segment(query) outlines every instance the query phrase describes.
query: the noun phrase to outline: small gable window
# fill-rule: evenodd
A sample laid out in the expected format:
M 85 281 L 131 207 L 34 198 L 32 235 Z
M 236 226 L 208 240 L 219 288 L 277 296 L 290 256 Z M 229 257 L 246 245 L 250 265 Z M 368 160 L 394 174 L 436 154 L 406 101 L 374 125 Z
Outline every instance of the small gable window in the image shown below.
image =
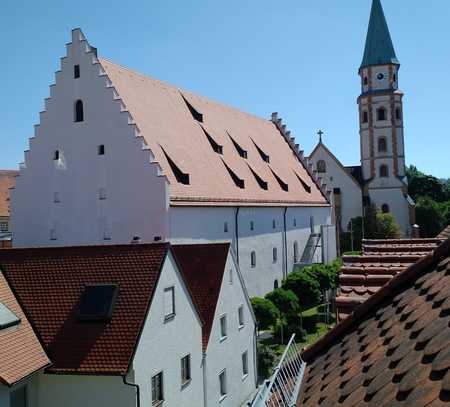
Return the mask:
M 256 267 L 256 253 L 257 252 L 253 251 L 251 253 L 251 267 L 254 268 Z
M 226 315 L 222 315 L 220 318 L 220 340 L 223 340 L 227 338 L 227 319 Z
M 390 212 L 389 205 L 387 204 L 383 204 L 381 208 L 382 213 L 384 213 L 385 214 Z
M 167 320 L 172 319 L 175 315 L 175 287 L 173 286 L 164 289 L 164 295 L 163 299 L 164 305 L 164 319 Z
M 243 305 L 240 305 L 238 309 L 238 324 L 239 328 L 242 328 L 244 325 L 244 309 Z
M 362 116 L 362 123 L 368 123 L 368 113 L 367 111 L 363 111 Z
M 386 119 L 386 109 L 383 107 L 379 107 L 381 108 L 377 109 L 377 120 L 381 121 L 385 121 Z
M 317 163 L 317 172 L 320 173 L 326 173 L 326 162 L 323 160 L 319 160 Z
M 74 65 L 74 78 L 76 79 L 80 77 L 80 66 L 78 65 Z
M 83 103 L 81 100 L 77 100 L 75 104 L 75 108 L 74 121 L 77 122 L 83 122 L 84 120 L 84 112 Z
M 387 142 L 385 137 L 380 137 L 378 140 L 378 151 L 381 152 L 387 152 Z
M 383 178 L 389 177 L 389 170 L 387 165 L 384 164 L 380 166 L 379 171 L 379 176 Z

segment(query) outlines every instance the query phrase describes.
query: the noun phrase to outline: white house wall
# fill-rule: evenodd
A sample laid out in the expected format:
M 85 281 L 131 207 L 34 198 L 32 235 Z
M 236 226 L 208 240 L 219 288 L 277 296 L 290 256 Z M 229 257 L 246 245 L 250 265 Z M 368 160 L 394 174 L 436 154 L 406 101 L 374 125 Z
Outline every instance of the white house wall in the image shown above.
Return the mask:
M 284 244 L 284 207 L 241 207 L 236 215 L 236 207 L 205 207 L 201 208 L 189 207 L 170 207 L 170 240 L 174 243 L 199 243 L 219 241 L 230 241 L 236 256 L 250 296 L 261 296 L 272 290 L 276 281 L 280 286 L 286 269 L 288 273 L 293 270 L 294 260 L 294 242 L 298 241 L 299 257 L 301 257 L 310 235 L 310 218 L 313 216 L 316 232 L 320 232 L 320 225 L 331 225 L 331 207 L 288 207 L 286 211 L 286 226 L 287 250 Z M 251 254 L 254 250 L 256 255 L 256 267 L 251 267 Z M 321 249 L 316 252 L 315 261 L 321 262 Z M 273 247 L 277 247 L 277 261 L 273 261 Z M 236 220 L 237 218 L 238 242 L 236 242 Z M 223 228 L 227 221 L 228 231 Z M 275 228 L 272 227 L 275 220 Z M 253 230 L 250 229 L 253 222 Z
M 123 111 L 121 99 L 115 99 L 114 89 L 108 86 L 107 76 L 100 76 L 100 65 L 94 63 L 95 53 L 85 53 L 87 44 L 79 39 L 80 31 L 74 30 L 72 43 L 67 45 L 67 57 L 61 59 L 61 71 L 56 73 L 56 84 L 50 87 L 51 96 L 46 101 L 45 111 L 40 113 L 40 124 L 35 127 L 35 137 L 30 140 L 30 151 L 25 152 L 25 161 L 16 180 L 16 185 L 12 193 L 12 227 L 15 233 L 13 243 L 15 247 L 107 243 L 129 243 L 135 235 L 148 241 L 153 241 L 155 236 L 167 237 L 168 190 L 166 178 L 158 175 L 158 164 L 151 164 L 152 152 L 146 149 L 128 113 Z M 84 122 L 74 122 L 74 102 L 79 99 L 84 102 Z M 80 78 L 74 79 L 74 64 L 80 65 Z M 98 145 L 105 145 L 105 155 L 98 155 Z M 56 149 L 60 152 L 60 160 L 52 160 Z M 106 199 L 99 199 L 102 188 Z
M 222 283 L 206 354 L 206 389 L 207 407 L 219 406 L 224 407 L 232 407 L 241 406 L 249 397 L 256 387 L 255 344 L 255 323 L 233 258 L 229 255 L 227 260 L 225 276 Z M 219 374 L 226 368 L 227 386 L 227 396 L 220 402 Z M 221 341 L 220 334 L 220 318 L 223 314 L 227 317 L 227 338 Z M 246 350 L 248 355 L 248 375 L 244 377 L 242 373 L 242 354 Z M 238 310 L 241 304 L 244 308 L 244 326 L 239 329 Z M 232 274 L 232 280 L 230 280 L 230 269 Z
M 151 406 L 151 378 L 159 372 L 163 371 L 164 407 L 180 407 L 203 406 L 202 347 L 202 332 L 201 323 L 178 271 L 173 258 L 170 252 L 165 261 L 152 302 L 149 314 L 144 326 L 133 362 L 133 366 L 135 383 L 140 386 L 141 406 Z M 175 317 L 168 321 L 164 322 L 164 288 L 175 286 Z M 191 358 L 191 382 L 183 388 L 181 385 L 181 358 L 189 354 Z

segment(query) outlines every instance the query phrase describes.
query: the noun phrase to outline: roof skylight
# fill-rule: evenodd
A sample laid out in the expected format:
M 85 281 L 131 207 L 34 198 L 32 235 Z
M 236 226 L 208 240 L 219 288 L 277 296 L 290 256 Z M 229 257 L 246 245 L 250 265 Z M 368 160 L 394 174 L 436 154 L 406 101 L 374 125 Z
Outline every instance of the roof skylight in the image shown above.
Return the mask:
M 0 303 L 0 330 L 1 330 L 17 325 L 21 322 L 20 318 L 17 317 L 14 312 L 11 311 L 6 305 L 1 302 Z

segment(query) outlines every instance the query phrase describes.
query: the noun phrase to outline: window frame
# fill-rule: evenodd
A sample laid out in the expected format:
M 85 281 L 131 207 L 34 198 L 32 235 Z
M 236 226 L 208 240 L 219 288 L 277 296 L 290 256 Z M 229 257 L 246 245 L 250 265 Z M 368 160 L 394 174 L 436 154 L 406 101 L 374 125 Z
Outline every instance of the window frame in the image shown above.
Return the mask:
M 362 122 L 363 124 L 367 124 L 368 122 L 368 111 L 366 110 L 365 109 L 362 113 Z
M 172 286 L 166 287 L 163 292 L 164 293 L 163 298 L 163 304 L 164 320 L 165 322 L 171 320 L 175 317 L 176 313 L 175 302 L 175 287 L 173 284 Z M 171 309 L 172 313 L 166 314 L 166 293 L 170 292 L 170 290 L 172 294 L 171 297 Z
M 387 153 L 388 149 L 387 148 L 387 140 L 385 136 L 380 136 L 378 139 L 377 144 L 379 154 L 380 153 Z
M 227 313 L 223 314 L 219 317 L 220 337 L 220 342 L 222 342 L 228 338 L 228 334 L 227 317 Z M 224 322 L 224 323 L 222 322 L 223 320 Z
M 160 371 L 151 377 L 151 386 L 152 402 L 152 406 L 157 406 L 162 404 L 164 400 L 164 382 L 163 371 Z M 158 385 L 159 386 L 154 385 L 156 378 L 159 378 Z M 156 389 L 158 389 L 160 394 L 156 394 Z M 159 398 L 155 398 L 155 396 L 157 397 Z
M 272 250 L 272 263 L 275 264 L 278 262 L 278 256 L 277 247 L 274 246 Z
M 382 178 L 389 178 L 389 168 L 387 164 L 381 164 L 379 168 L 379 177 Z
M 296 262 L 297 264 L 299 260 L 298 255 L 299 254 L 298 249 L 298 242 L 296 241 L 294 241 L 293 248 L 293 257 L 294 265 Z
M 381 106 L 382 107 L 377 108 L 376 113 L 377 111 L 377 121 L 386 121 L 387 119 L 387 109 L 385 107 Z
M 251 259 L 251 268 L 256 268 L 256 251 L 251 251 L 250 255 Z
M 242 303 L 238 308 L 238 327 L 240 331 L 245 325 L 244 311 L 244 307 Z
M 181 385 L 183 389 L 187 384 L 191 382 L 192 378 L 191 371 L 191 356 L 189 353 L 180 359 L 181 375 Z
M 76 79 L 80 78 L 80 74 L 81 70 L 80 69 L 80 65 L 78 64 L 74 64 L 74 69 L 73 71 L 74 75 L 74 79 Z
M 243 380 L 248 377 L 249 373 L 248 358 L 248 350 L 246 350 L 241 354 L 242 372 L 242 380 Z
M 227 392 L 227 380 L 226 369 L 223 369 L 219 374 L 219 402 L 220 402 L 226 398 L 228 393 Z
M 318 162 L 317 160 L 316 168 L 317 172 L 322 174 L 325 173 L 326 173 L 326 164 L 325 160 L 319 160 Z
M 1 222 L 0 223 L 0 232 L 5 233 L 9 232 L 9 225 L 7 221 L 3 221 Z

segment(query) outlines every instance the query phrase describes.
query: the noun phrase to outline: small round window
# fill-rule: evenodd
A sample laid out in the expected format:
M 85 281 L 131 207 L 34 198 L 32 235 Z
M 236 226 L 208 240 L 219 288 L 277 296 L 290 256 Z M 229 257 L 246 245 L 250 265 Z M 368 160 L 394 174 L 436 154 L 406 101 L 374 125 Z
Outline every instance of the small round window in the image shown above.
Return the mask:
M 384 79 L 384 74 L 382 73 L 380 73 L 377 75 L 377 79 L 381 81 L 382 80 Z

